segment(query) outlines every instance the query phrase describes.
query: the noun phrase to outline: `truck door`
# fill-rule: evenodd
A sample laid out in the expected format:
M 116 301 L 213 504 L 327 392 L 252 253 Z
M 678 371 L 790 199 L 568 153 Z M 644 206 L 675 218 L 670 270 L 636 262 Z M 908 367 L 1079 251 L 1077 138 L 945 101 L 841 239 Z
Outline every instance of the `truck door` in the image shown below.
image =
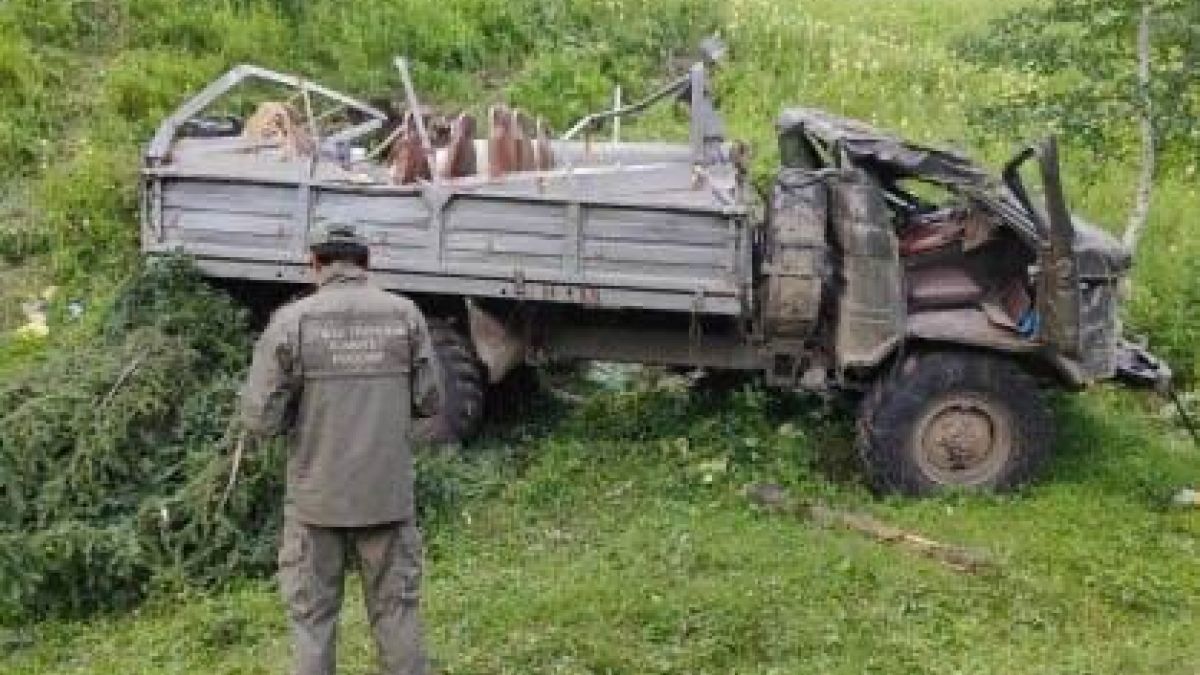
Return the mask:
M 1011 161 L 1004 171 L 1005 182 L 1026 209 L 1039 230 L 1038 264 L 1040 271 L 1037 283 L 1037 312 L 1040 317 L 1039 337 L 1048 345 L 1064 356 L 1075 359 L 1081 356 L 1080 333 L 1080 283 L 1074 252 L 1075 231 L 1063 191 L 1056 139 L 1052 137 L 1026 149 Z M 1023 185 L 1020 174 L 1021 165 L 1034 156 L 1038 159 L 1043 204 L 1034 205 Z

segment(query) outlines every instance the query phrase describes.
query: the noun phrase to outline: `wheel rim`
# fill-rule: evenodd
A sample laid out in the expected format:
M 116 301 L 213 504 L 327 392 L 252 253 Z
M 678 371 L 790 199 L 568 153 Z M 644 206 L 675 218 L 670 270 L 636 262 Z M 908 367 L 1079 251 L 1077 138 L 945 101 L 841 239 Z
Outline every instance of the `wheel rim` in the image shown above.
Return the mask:
M 916 461 L 923 473 L 935 483 L 954 486 L 981 486 L 993 484 L 1013 455 L 1012 418 L 1007 408 L 980 396 L 968 393 L 957 393 L 937 399 L 923 414 L 915 427 Z

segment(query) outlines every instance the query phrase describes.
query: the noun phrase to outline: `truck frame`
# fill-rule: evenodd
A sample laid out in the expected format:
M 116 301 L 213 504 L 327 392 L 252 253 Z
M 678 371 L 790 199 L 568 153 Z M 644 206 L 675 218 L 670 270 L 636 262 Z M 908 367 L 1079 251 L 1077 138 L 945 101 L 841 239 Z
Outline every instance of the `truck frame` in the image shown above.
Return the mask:
M 401 61 L 409 105 L 402 117 L 309 81 L 252 66 L 236 66 L 165 119 L 146 150 L 141 175 L 141 242 L 147 256 L 188 254 L 204 274 L 276 302 L 309 281 L 308 240 L 314 229 L 331 222 L 353 222 L 367 235 L 374 282 L 413 298 L 429 317 L 442 369 L 446 408 L 427 431 L 436 440 L 463 440 L 475 432 L 483 415 L 483 390 L 526 361 L 590 359 L 760 373 L 771 387 L 852 394 L 860 399 L 858 448 L 877 488 L 919 495 L 950 487 L 1009 489 L 1029 481 L 1052 448 L 1054 424 L 1041 392 L 1050 387 L 1077 389 L 1121 374 L 1140 382 L 1165 382 L 1166 366 L 1121 338 L 1117 291 L 1131 257 L 1112 237 L 1068 212 L 1060 181 L 1056 145 L 1051 139 L 1022 150 L 997 178 L 957 153 L 922 146 L 816 109 L 788 109 L 779 120 L 781 166 L 766 196 L 751 185 L 745 145 L 727 142 L 707 78 L 722 50 L 709 42 L 700 61 L 642 101 L 586 117 L 556 140 L 541 122 L 499 105 L 488 111 L 488 133 L 479 139 L 469 114 L 440 121 L 419 105 Z M 578 140 L 600 125 L 673 100 L 690 108 L 689 143 Z M 264 85 L 285 89 L 288 99 L 263 104 L 247 119 L 245 90 L 261 92 Z M 219 100 L 240 114 L 216 117 Z M 1035 197 L 1024 177 L 1040 173 Z

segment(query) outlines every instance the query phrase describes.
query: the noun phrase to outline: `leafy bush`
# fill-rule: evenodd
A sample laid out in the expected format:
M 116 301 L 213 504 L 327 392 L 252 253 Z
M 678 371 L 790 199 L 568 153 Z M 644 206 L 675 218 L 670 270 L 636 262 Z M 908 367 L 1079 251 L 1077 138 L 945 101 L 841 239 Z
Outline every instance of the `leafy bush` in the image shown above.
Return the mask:
M 273 570 L 283 491 L 283 447 L 278 441 L 246 448 L 235 489 L 228 490 L 235 436 L 231 426 L 251 344 L 246 311 L 204 281 L 185 260 L 154 261 L 138 272 L 85 334 L 48 349 L 42 357 L 0 380 L 0 499 L 7 507 L 0 514 L 0 623 L 127 607 L 158 585 L 178 582 L 209 585 Z M 423 457 L 417 490 L 423 518 L 430 523 L 488 485 L 492 469 L 438 456 Z
M 212 563 L 211 548 L 218 548 L 222 557 L 235 556 L 248 545 L 227 530 L 252 525 L 235 509 L 252 505 L 236 503 L 229 513 L 241 521 L 209 522 L 199 514 L 216 503 L 196 498 L 206 481 L 223 481 L 222 440 L 236 394 L 236 380 L 250 347 L 244 311 L 208 288 L 183 262 L 173 261 L 144 269 L 123 290 L 99 331 L 81 344 L 71 341 L 47 352 L 43 359 L 8 375 L 0 386 L 0 477 L 0 500 L 7 505 L 0 517 L 0 558 L 7 584 L 0 616 L 73 612 L 124 605 L 140 596 L 153 571 L 167 564 L 180 565 L 199 578 Z M 203 526 L 205 531 L 171 528 L 176 518 Z
M 98 607 L 117 608 L 127 607 L 140 598 L 150 573 L 147 559 L 132 528 L 127 525 L 97 526 L 75 521 L 67 521 L 30 533 L 0 533 L 0 606 L 0 624 L 42 616 L 78 614 L 93 610 Z

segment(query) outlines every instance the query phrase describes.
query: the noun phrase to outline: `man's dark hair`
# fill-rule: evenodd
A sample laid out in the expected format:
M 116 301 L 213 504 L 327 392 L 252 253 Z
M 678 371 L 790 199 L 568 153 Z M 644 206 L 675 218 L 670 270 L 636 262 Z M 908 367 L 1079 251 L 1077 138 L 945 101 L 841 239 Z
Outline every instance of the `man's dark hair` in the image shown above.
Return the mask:
M 312 248 L 313 255 L 318 264 L 326 266 L 334 262 L 348 262 L 364 268 L 368 267 L 369 257 L 369 248 L 353 244 L 331 243 L 333 244 L 323 244 Z

